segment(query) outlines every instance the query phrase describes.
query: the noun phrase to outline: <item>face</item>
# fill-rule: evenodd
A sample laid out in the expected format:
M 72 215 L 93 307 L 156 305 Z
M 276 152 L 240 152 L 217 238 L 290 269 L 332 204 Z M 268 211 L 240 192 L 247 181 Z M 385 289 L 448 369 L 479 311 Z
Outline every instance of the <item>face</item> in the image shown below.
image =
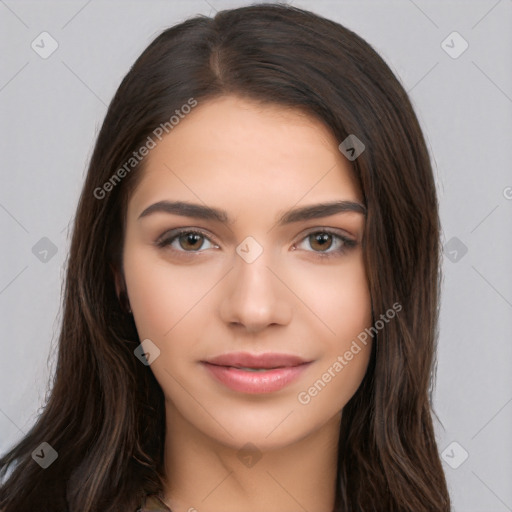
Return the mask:
M 124 280 L 139 336 L 149 354 L 150 367 L 163 390 L 168 414 L 178 426 L 228 446 L 239 447 L 250 441 L 261 449 L 287 445 L 299 441 L 336 418 L 358 388 L 366 371 L 372 344 L 357 342 L 358 335 L 371 325 L 371 302 L 361 247 L 366 219 L 354 205 L 363 201 L 348 160 L 338 151 L 338 142 L 321 122 L 299 112 L 228 96 L 200 104 L 151 150 L 143 176 L 128 204 L 123 252 Z M 338 207 L 310 209 L 324 203 L 338 203 Z M 176 201 L 197 207 L 181 208 Z

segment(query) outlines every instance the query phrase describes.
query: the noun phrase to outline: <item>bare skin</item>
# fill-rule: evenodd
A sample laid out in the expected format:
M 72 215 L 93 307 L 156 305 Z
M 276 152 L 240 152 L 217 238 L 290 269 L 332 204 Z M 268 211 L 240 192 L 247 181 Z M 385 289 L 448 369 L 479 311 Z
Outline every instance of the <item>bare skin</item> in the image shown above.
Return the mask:
M 365 223 L 364 215 L 351 211 L 279 225 L 276 221 L 288 210 L 330 201 L 363 202 L 348 160 L 338 150 L 339 143 L 322 123 L 300 112 L 229 96 L 199 104 L 151 151 L 143 179 L 129 201 L 123 257 L 125 285 L 141 341 L 149 338 L 161 352 L 150 367 L 165 393 L 167 428 L 165 444 L 166 502 L 174 512 L 295 512 L 300 511 L 331 512 L 334 506 L 339 426 L 343 407 L 357 390 L 366 372 L 371 348 L 371 340 L 338 373 L 332 369 L 338 357 L 347 351 L 358 334 L 371 325 L 371 303 L 361 246 Z M 257 354 L 275 352 L 297 355 L 311 362 L 298 378 L 279 391 L 260 393 L 237 392 L 213 378 L 201 362 L 219 354 L 242 351 Z M 161 211 L 138 217 L 149 206 L 163 200 L 189 202 L 225 210 L 232 223 L 182 216 Z M 235 250 L 250 236 L 258 245 L 244 246 L 253 256 L 259 246 L 263 251 L 250 263 Z M 205 234 L 195 238 L 168 232 L 177 228 L 199 229 Z M 314 394 L 307 391 L 321 377 L 326 385 Z M 164 235 L 170 242 L 161 248 L 154 243 Z M 322 228 L 335 231 L 322 240 Z M 339 235 L 357 242 L 352 248 Z M 330 378 L 322 377 L 331 368 Z

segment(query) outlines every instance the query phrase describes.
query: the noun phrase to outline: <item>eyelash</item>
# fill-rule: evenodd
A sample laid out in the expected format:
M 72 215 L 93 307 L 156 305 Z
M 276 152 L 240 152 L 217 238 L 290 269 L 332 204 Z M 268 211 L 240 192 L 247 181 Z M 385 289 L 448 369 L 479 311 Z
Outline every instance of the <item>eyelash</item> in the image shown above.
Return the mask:
M 314 230 L 307 233 L 298 243 L 302 242 L 312 235 L 319 234 L 328 234 L 340 240 L 343 244 L 340 248 L 329 252 L 315 251 L 306 251 L 308 252 L 312 252 L 320 258 L 328 258 L 340 256 L 357 246 L 358 242 L 341 234 L 331 229 L 327 228 L 317 229 Z M 184 228 L 179 228 L 181 229 L 174 230 L 161 236 L 155 243 L 159 248 L 164 249 L 177 239 L 184 234 L 197 234 L 209 240 L 212 244 L 217 245 L 210 238 L 208 234 L 198 229 Z M 204 251 L 190 251 L 171 249 L 177 253 L 199 253 Z M 165 236 L 170 234 L 173 236 Z

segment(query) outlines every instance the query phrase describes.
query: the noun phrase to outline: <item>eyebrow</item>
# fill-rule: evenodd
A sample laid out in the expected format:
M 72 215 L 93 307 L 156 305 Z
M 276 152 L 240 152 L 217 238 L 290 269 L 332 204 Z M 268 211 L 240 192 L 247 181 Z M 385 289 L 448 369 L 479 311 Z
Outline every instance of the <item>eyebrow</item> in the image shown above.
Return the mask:
M 227 224 L 232 225 L 234 221 L 230 219 L 226 211 L 204 205 L 187 202 L 162 200 L 149 206 L 139 215 L 138 220 L 155 213 L 160 212 L 205 220 L 212 220 Z M 283 226 L 292 223 L 325 217 L 340 213 L 354 212 L 366 216 L 366 207 L 358 202 L 343 200 L 327 202 L 292 209 L 283 213 L 278 220 L 278 226 Z

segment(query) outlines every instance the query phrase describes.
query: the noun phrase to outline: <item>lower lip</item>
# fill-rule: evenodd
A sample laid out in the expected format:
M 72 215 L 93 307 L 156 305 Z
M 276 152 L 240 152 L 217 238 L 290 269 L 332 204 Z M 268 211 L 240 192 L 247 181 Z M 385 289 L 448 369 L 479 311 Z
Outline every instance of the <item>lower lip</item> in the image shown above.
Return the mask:
M 282 389 L 300 376 L 311 363 L 306 363 L 292 367 L 279 368 L 262 372 L 253 372 L 236 368 L 203 363 L 215 379 L 234 391 L 253 394 L 274 392 Z

